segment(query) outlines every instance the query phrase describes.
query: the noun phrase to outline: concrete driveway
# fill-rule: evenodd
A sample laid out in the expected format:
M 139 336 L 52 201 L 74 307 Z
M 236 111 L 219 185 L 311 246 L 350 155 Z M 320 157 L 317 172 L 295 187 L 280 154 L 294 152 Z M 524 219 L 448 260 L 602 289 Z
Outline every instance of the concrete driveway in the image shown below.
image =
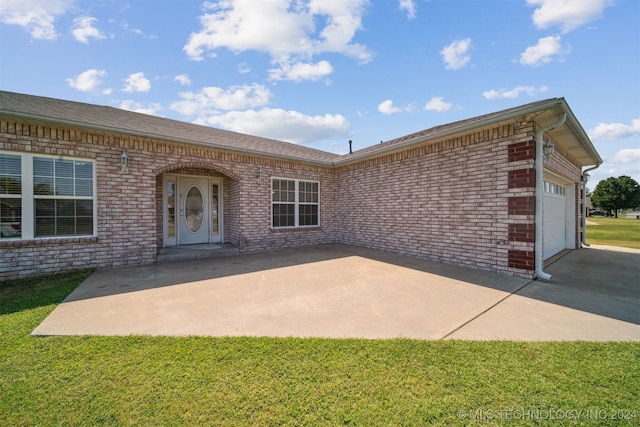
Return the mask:
M 96 271 L 74 291 L 33 331 L 32 335 L 131 335 L 267 336 L 442 339 L 577 340 L 599 341 L 640 340 L 640 251 L 617 248 L 594 247 L 570 252 L 545 269 L 554 276 L 550 282 L 533 281 L 344 245 L 323 245 L 255 254 L 172 262 Z

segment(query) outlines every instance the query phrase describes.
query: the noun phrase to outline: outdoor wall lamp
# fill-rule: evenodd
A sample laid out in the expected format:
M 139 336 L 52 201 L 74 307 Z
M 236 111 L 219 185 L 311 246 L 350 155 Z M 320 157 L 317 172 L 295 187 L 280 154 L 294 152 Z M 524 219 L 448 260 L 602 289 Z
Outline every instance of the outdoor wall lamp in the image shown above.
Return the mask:
M 585 184 L 589 181 L 590 177 L 590 174 L 586 172 L 584 174 L 583 172 L 582 179 L 583 183 L 585 183 Z
M 553 143 L 549 140 L 547 140 L 544 145 L 543 148 L 543 152 L 546 159 L 549 159 L 553 154 L 555 150 L 555 147 Z
M 121 174 L 122 173 L 124 174 L 129 172 L 129 169 L 128 164 L 129 158 L 125 151 L 123 152 L 120 157 Z
M 261 182 L 263 175 L 263 168 L 260 166 L 257 171 L 257 182 Z

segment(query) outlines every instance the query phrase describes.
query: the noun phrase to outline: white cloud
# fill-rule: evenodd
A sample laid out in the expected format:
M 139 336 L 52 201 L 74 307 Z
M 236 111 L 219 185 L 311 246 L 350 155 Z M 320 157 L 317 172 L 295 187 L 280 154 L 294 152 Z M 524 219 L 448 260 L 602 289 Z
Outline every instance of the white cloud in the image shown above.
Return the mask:
M 398 107 L 394 105 L 392 100 L 388 99 L 379 104 L 377 108 L 380 113 L 387 115 L 389 115 L 401 112 L 412 112 L 414 109 L 413 105 L 409 104 L 402 107 Z
M 55 19 L 59 16 L 63 15 L 70 9 L 73 4 L 73 0 L 2 0 L 0 3 L 0 22 L 6 24 L 22 26 L 35 39 L 55 40 L 58 35 L 54 25 Z
M 72 78 L 66 80 L 70 87 L 77 89 L 84 92 L 90 92 L 95 90 L 102 84 L 103 80 L 107 75 L 106 70 L 89 69 L 79 74 Z
M 501 89 L 497 90 L 493 89 L 488 91 L 483 92 L 483 97 L 487 99 L 514 99 L 519 97 L 521 93 L 525 93 L 529 96 L 534 96 L 540 93 L 548 92 L 548 86 L 541 86 L 536 88 L 535 86 L 518 86 L 512 89 Z
M 471 58 L 468 52 L 471 47 L 471 41 L 470 37 L 465 39 L 457 40 L 446 46 L 440 51 L 440 53 L 445 63 L 445 68 L 455 70 L 464 67 L 469 62 Z
M 151 82 L 145 78 L 143 72 L 139 72 L 130 75 L 126 80 L 125 86 L 122 90 L 125 92 L 148 92 L 151 88 Z
M 186 92 L 180 93 L 181 100 L 171 104 L 170 108 L 175 111 L 188 116 L 204 116 L 217 114 L 221 111 L 239 110 L 267 105 L 271 96 L 269 89 L 264 86 L 256 84 L 249 85 L 233 86 L 227 90 L 217 87 L 205 87 L 199 92 Z
M 73 24 L 72 34 L 77 41 L 87 44 L 89 44 L 89 39 L 94 38 L 98 40 L 106 38 L 101 32 L 93 26 L 94 22 L 97 22 L 97 18 L 86 16 L 74 19 Z
M 570 52 L 570 48 L 568 45 L 562 46 L 560 36 L 547 36 L 549 37 L 540 38 L 535 46 L 529 46 L 521 55 L 519 62 L 524 65 L 537 66 L 549 63 L 555 56 L 562 57 Z
M 161 105 L 157 103 L 151 103 L 145 106 L 141 103 L 130 100 L 123 100 L 120 105 L 119 108 L 126 110 L 146 114 L 159 116 L 158 112 L 161 110 Z
M 614 161 L 623 164 L 635 165 L 635 170 L 640 172 L 640 148 L 632 148 L 628 149 L 623 149 L 617 152 L 614 157 Z
M 333 1 L 311 0 L 306 2 L 286 0 L 275 0 L 267 2 L 258 2 L 250 0 L 229 0 L 214 2 L 204 2 L 205 12 L 200 18 L 201 30 L 191 34 L 183 49 L 192 60 L 203 60 L 206 53 L 214 58 L 216 49 L 225 48 L 235 52 L 250 50 L 268 53 L 276 64 L 307 62 L 315 55 L 326 53 L 339 53 L 366 63 L 371 60 L 371 54 L 366 46 L 352 42 L 356 32 L 361 28 L 361 20 L 367 0 L 353 0 Z
M 174 77 L 174 81 L 176 81 L 185 86 L 189 86 L 191 85 L 191 81 L 187 74 L 181 74 Z
M 281 64 L 279 68 L 269 70 L 269 77 L 273 80 L 286 80 L 298 82 L 306 80 L 316 81 L 329 75 L 333 72 L 333 68 L 328 61 L 324 60 L 314 64 L 310 63 L 297 63 L 293 65 L 287 64 Z
M 135 27 L 131 27 L 128 22 L 123 22 L 122 21 L 121 26 L 124 30 L 140 36 L 146 39 L 157 39 L 157 36 L 156 36 L 152 34 L 148 34 L 144 33 L 141 29 Z
M 450 110 L 453 106 L 453 104 L 444 101 L 444 97 L 432 97 L 425 105 L 424 109 L 429 111 L 444 112 Z
M 631 126 L 620 123 L 600 123 L 594 128 L 589 130 L 588 134 L 591 140 L 616 140 L 629 137 L 633 135 L 640 135 L 640 118 L 632 120 Z
M 640 176 L 640 148 L 629 148 L 627 149 L 623 149 L 617 152 L 611 160 L 605 160 L 605 164 L 609 176 L 618 176 L 625 175 L 633 177 L 637 177 Z
M 399 0 L 399 8 L 407 12 L 407 17 L 409 20 L 414 19 L 416 15 L 415 6 L 413 0 Z
M 600 17 L 605 7 L 613 4 L 613 0 L 527 0 L 528 5 L 536 7 L 532 17 L 533 22 L 536 27 L 540 29 L 545 29 L 554 26 L 559 26 L 564 33 L 569 32 Z
M 234 111 L 221 115 L 217 115 L 199 119 L 198 123 L 227 129 L 232 131 L 260 136 L 300 144 L 310 143 L 315 141 L 347 135 L 349 128 L 349 123 L 341 114 L 333 115 L 329 114 L 312 116 L 305 115 L 296 111 L 290 111 L 279 109 L 264 108 L 259 110 Z
M 394 106 L 392 100 L 388 99 L 379 104 L 377 108 L 379 112 L 383 113 L 381 114 L 389 115 L 400 112 L 403 110 L 399 108 Z

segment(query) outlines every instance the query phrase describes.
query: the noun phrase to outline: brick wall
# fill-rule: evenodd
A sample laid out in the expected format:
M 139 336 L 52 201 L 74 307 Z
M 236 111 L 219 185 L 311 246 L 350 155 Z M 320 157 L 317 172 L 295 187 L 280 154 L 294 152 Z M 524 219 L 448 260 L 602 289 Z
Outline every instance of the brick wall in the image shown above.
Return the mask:
M 532 139 L 529 132 L 520 130 L 515 134 L 512 126 L 501 126 L 460 137 L 446 140 L 342 167 L 338 169 L 337 191 L 338 199 L 337 204 L 339 215 L 336 219 L 340 233 L 337 237 L 340 242 L 371 247 L 440 261 L 513 274 L 522 274 L 521 270 L 508 265 L 509 205 L 512 194 L 508 180 L 512 166 L 508 161 L 512 145 Z
M 331 169 L 165 141 L 117 134 L 93 133 L 83 130 L 57 127 L 45 124 L 38 125 L 0 120 L 0 150 L 16 152 L 48 154 L 96 160 L 97 235 L 93 237 L 73 238 L 39 239 L 28 241 L 0 241 L 0 279 L 28 276 L 80 268 L 112 267 L 155 262 L 158 248 L 162 246 L 162 175 L 169 173 L 186 173 L 195 175 L 223 177 L 224 213 L 224 241 L 240 246 L 243 251 L 257 251 L 271 248 L 330 242 L 334 241 L 331 227 L 333 187 L 333 173 Z M 270 176 L 317 180 L 321 182 L 321 226 L 307 230 L 273 231 L 270 227 L 271 197 Z M 120 155 L 124 151 L 129 155 L 129 174 L 120 173 Z M 258 166 L 263 166 L 264 177 L 257 183 L 256 176 Z
M 162 181 L 165 174 L 184 174 L 222 177 L 224 193 L 224 240 L 237 246 L 244 252 L 303 245 L 336 242 L 361 246 L 526 277 L 534 275 L 535 153 L 534 126 L 531 122 L 514 130 L 512 125 L 499 126 L 333 168 L 237 153 L 126 135 L 89 132 L 85 130 L 0 121 L 0 150 L 37 153 L 92 159 L 96 161 L 98 229 L 96 237 L 33 240 L 29 241 L 0 241 L 0 279 L 89 267 L 110 267 L 154 262 L 163 237 L 162 222 Z M 271 229 L 271 177 L 319 181 L 320 185 L 320 226 L 311 228 L 279 230 Z M 566 152 L 558 150 L 545 166 L 573 181 L 579 181 L 579 168 Z M 119 157 L 124 150 L 129 155 L 129 174 L 120 174 Z M 257 179 L 257 167 L 262 167 L 264 177 Z

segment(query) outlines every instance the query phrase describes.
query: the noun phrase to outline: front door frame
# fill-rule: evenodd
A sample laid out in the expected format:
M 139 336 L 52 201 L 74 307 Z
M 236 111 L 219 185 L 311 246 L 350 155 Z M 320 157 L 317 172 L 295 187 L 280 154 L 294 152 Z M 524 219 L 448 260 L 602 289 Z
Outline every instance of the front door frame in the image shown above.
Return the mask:
M 223 178 L 195 175 L 173 174 L 165 174 L 163 178 L 163 247 L 185 244 L 181 238 L 180 221 L 180 206 L 183 202 L 180 198 L 181 180 L 206 180 L 207 193 L 205 198 L 208 204 L 203 221 L 206 221 L 206 225 L 209 231 L 206 243 L 224 243 L 224 233 L 223 226 L 224 222 L 223 213 Z M 218 226 L 216 235 L 212 222 L 212 217 L 216 211 L 212 206 L 213 198 L 213 185 L 217 185 L 218 192 L 217 197 L 217 212 L 218 216 L 217 221 Z

